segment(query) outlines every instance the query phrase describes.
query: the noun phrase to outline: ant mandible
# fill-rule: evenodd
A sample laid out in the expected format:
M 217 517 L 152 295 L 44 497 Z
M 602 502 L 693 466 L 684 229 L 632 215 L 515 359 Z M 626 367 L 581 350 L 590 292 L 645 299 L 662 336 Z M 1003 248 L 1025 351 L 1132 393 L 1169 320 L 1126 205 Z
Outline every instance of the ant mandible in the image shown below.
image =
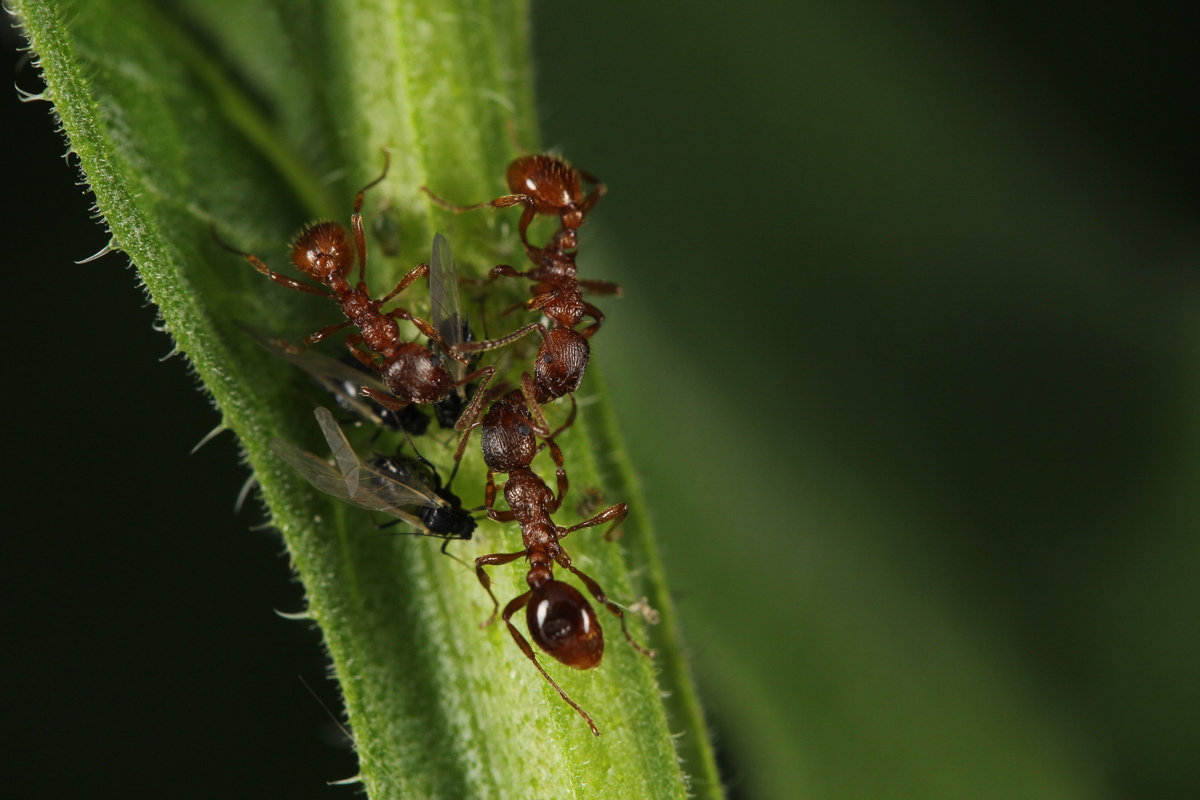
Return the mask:
M 541 665 L 528 641 L 510 620 L 523 607 L 530 636 L 540 649 L 563 664 L 580 669 L 590 669 L 600 664 L 604 647 L 603 632 L 590 603 L 575 587 L 552 577 L 555 563 L 576 575 L 595 598 L 619 619 L 624 636 L 637 651 L 651 657 L 655 654 L 636 643 L 627 630 L 625 616 L 594 579 L 575 567 L 559 541 L 574 531 L 608 523 L 619 524 L 629 512 L 626 503 L 618 503 L 571 527 L 557 526 L 550 517 L 561 507 L 568 485 L 561 452 L 546 428 L 532 420 L 523 391 L 512 391 L 492 405 L 482 423 L 483 455 L 488 468 L 485 493 L 485 509 L 490 520 L 520 523 L 524 548 L 514 553 L 494 553 L 475 558 L 477 577 L 493 601 L 493 611 L 485 625 L 493 621 L 500 608 L 485 567 L 506 564 L 525 556 L 530 565 L 526 578 L 529 590 L 508 602 L 500 614 L 515 642 L 562 699 L 580 714 L 595 735 L 600 733 L 589 714 L 573 701 Z M 540 448 L 536 444 L 535 434 L 544 437 L 557 468 L 557 496 L 529 466 Z M 498 511 L 494 506 L 497 492 L 493 476 L 497 473 L 509 474 L 503 490 L 509 511 Z
M 292 245 L 292 262 L 300 272 L 322 283 L 317 287 L 274 272 L 255 255 L 235 249 L 218 238 L 214 227 L 213 236 L 224 248 L 245 258 L 255 269 L 277 283 L 295 291 L 330 298 L 338 303 L 347 320 L 320 329 L 303 340 L 307 347 L 352 324 L 359 332 L 348 336 L 345 343 L 352 356 L 381 375 L 391 393 L 367 386 L 361 387 L 361 394 L 396 412 L 413 403 L 437 403 L 456 389 L 482 377 L 478 390 L 463 415 L 477 416 L 485 396 L 483 390 L 496 372 L 493 366 L 484 367 L 456 381 L 438 356 L 422 345 L 402 341 L 396 319 L 409 321 L 448 356 L 466 366 L 468 360 L 454 351 L 434 326 L 400 307 L 384 313 L 380 309 L 421 277 L 429 276 L 429 266 L 421 263 L 408 272 L 386 296 L 379 300 L 372 299 L 365 281 L 367 254 L 361 211 L 366 191 L 381 182 L 387 175 L 390 161 L 386 153 L 383 173 L 357 193 L 351 218 L 354 250 L 345 227 L 335 222 L 321 222 L 305 228 Z M 358 255 L 358 282 L 352 286 L 347 279 Z
M 570 165 L 566 160 L 546 154 L 520 156 L 510 163 L 506 171 L 506 181 L 511 194 L 502 196 L 490 201 L 467 206 L 459 206 L 436 195 L 426 187 L 421 188 L 434 203 L 447 210 L 457 213 L 488 207 L 499 209 L 519 205 L 525 206 L 518 227 L 522 243 L 529 252 L 537 250 L 528 242 L 527 229 L 536 215 L 559 216 L 562 225 L 559 242 L 562 247 L 572 249 L 577 246 L 576 230 L 582 225 L 586 217 L 606 191 L 605 185 L 594 176 Z M 585 195 L 583 189 L 583 182 L 592 183 L 592 190 Z

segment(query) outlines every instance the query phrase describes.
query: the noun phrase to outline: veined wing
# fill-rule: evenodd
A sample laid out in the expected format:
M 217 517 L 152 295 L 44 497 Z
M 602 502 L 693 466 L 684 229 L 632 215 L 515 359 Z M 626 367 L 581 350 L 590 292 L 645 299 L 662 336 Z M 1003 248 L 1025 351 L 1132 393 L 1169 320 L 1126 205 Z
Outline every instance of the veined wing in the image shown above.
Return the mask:
M 446 505 L 444 501 L 429 487 L 414 477 L 408 477 L 382 472 L 364 461 L 353 449 L 337 421 L 328 409 L 319 406 L 314 413 L 331 449 L 337 468 L 341 473 L 351 501 L 368 508 L 384 511 L 399 506 L 421 506 L 436 507 Z
M 235 323 L 261 346 L 308 373 L 342 407 L 347 409 L 369 424 L 393 427 L 379 415 L 379 409 L 359 394 L 359 387 L 367 386 L 387 394 L 389 389 L 379 376 L 367 369 L 343 362 L 314 350 L 296 346 L 282 340 L 269 338 L 261 332 L 243 324 Z
M 448 241 L 438 232 L 434 237 L 431 255 L 429 275 L 429 287 L 431 303 L 431 323 L 450 348 L 464 340 L 465 321 L 462 316 L 456 268 Z M 465 372 L 465 366 L 447 355 L 442 360 L 456 380 L 461 380 Z
M 278 438 L 271 441 L 272 450 L 290 464 L 314 486 L 321 491 L 365 509 L 391 514 L 423 531 L 428 531 L 419 517 L 403 509 L 414 507 L 446 507 L 447 502 L 435 494 L 429 487 L 379 471 L 362 460 L 353 449 L 328 409 L 317 408 L 315 414 L 333 452 L 333 464 Z

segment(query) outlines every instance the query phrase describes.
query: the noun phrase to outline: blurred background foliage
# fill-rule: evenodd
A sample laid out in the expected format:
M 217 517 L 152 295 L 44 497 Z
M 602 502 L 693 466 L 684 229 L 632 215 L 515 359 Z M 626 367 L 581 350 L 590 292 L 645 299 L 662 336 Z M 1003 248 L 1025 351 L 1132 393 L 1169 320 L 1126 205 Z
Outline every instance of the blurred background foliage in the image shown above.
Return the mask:
M 611 186 L 584 239 L 581 270 L 626 285 L 596 345 L 655 519 L 735 798 L 1194 797 L 1200 792 L 1200 588 L 1200 170 L 1194 30 L 1183 4 L 853 2 L 669 5 L 536 3 L 533 18 L 544 140 Z M 128 794 L 329 796 L 322 782 L 351 775 L 354 763 L 296 673 L 332 703 L 315 634 L 272 614 L 300 604 L 272 532 L 250 532 L 258 511 L 230 512 L 243 479 L 229 438 L 185 454 L 216 421 L 179 362 L 157 364 L 170 344 L 149 332 L 154 310 L 140 307 L 120 255 L 72 266 L 104 244 L 42 104 L 21 105 L 5 99 L 6 182 L 10 301 L 4 320 L 10 479 L 5 591 L 14 593 L 7 707 L 29 750 L 16 779 L 45 782 L 53 766 L 72 761 L 86 788 L 117 787 Z M 17 67 L 16 85 L 37 92 L 33 70 Z

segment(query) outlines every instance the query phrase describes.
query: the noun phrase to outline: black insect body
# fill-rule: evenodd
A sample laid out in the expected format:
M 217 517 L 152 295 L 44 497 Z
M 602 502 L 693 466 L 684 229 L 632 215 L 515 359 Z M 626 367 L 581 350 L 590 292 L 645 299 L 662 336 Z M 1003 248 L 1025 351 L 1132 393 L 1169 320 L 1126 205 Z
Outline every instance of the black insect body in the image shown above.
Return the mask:
M 423 457 L 413 458 L 397 456 L 376 456 L 370 464 L 379 472 L 393 478 L 400 483 L 422 485 L 431 489 L 433 493 L 444 501 L 443 505 L 423 506 L 419 507 L 419 515 L 426 530 L 431 535 L 452 539 L 470 539 L 476 527 L 476 520 L 463 506 L 460 497 L 443 485 L 435 468 Z
M 359 507 L 392 515 L 412 528 L 410 533 L 447 539 L 470 539 L 475 528 L 474 519 L 464 510 L 458 497 L 442 486 L 432 468 L 420 469 L 421 462 L 395 457 L 374 457 L 367 461 L 356 453 L 330 411 L 323 407 L 315 409 L 315 416 L 331 449 L 334 464 L 282 440 L 272 439 L 271 449 L 295 468 L 316 488 Z

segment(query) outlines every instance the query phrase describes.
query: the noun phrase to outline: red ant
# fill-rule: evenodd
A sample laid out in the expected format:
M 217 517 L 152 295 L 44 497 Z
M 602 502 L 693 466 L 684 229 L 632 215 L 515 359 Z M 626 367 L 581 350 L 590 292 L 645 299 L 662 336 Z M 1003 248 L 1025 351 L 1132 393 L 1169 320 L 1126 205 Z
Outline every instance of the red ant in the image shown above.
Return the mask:
M 620 294 L 619 285 L 604 281 L 579 281 L 576 276 L 575 255 L 555 247 L 560 236 L 556 236 L 549 247 L 535 251 L 540 259 L 540 267 L 522 273 L 507 265 L 498 265 L 491 270 L 490 277 L 524 277 L 538 282 L 532 287 L 533 298 L 524 305 L 531 310 L 541 310 L 555 325 L 549 328 L 536 322 L 498 339 L 476 342 L 465 342 L 454 345 L 455 351 L 477 353 L 506 345 L 536 330 L 543 336 L 535 361 L 532 381 L 526 381 L 528 374 L 523 375 L 523 387 L 528 402 L 534 407 L 569 394 L 572 399 L 572 410 L 568 421 L 555 432 L 554 436 L 571 426 L 575 417 L 574 392 L 578 389 L 590 358 L 590 338 L 601 326 L 605 316 L 600 310 L 583 299 L 580 286 L 599 293 Z M 468 430 L 474 423 L 474 419 L 464 413 L 456 427 Z M 587 315 L 595 321 L 581 331 L 574 330 Z M 535 413 L 541 421 L 541 413 L 538 409 Z
M 298 270 L 324 285 L 314 286 L 274 272 L 256 256 L 230 247 L 213 234 L 222 247 L 246 258 L 255 269 L 277 283 L 300 292 L 335 299 L 347 320 L 328 326 L 303 339 L 308 347 L 352 324 L 360 331 L 347 337 L 346 346 L 358 360 L 380 374 L 391 393 L 367 386 L 361 387 L 361 394 L 396 412 L 413 403 L 435 403 L 448 397 L 456 388 L 482 377 L 480 386 L 464 414 L 474 419 L 484 398 L 483 390 L 496 371 L 494 367 L 484 367 L 458 380 L 448 372 L 440 357 L 422 345 L 402 342 L 396 319 L 407 320 L 439 347 L 442 353 L 466 366 L 468 360 L 453 350 L 434 326 L 400 307 L 384 313 L 379 310 L 418 279 L 429 275 L 429 267 L 423 263 L 410 270 L 389 294 L 379 300 L 372 300 L 365 279 L 367 253 L 361 213 L 365 192 L 387 177 L 389 158 L 381 175 L 357 193 L 351 220 L 355 248 L 352 252 L 347 230 L 337 222 L 320 222 L 303 230 L 292 246 L 292 261 Z M 358 282 L 352 287 L 347 278 L 354 265 L 356 253 L 359 267 Z
M 528 641 L 510 621 L 523 607 L 530 635 L 539 648 L 563 664 L 580 669 L 590 669 L 600 664 L 604 646 L 603 633 L 590 603 L 571 585 L 553 578 L 554 563 L 578 576 L 595 598 L 620 620 L 623 634 L 636 650 L 652 658 L 654 654 L 637 644 L 629 633 L 622 609 L 609 600 L 597 582 L 574 566 L 559 541 L 574 531 L 607 523 L 619 524 L 628 514 L 627 504 L 618 503 L 573 526 L 557 526 L 549 516 L 559 510 L 568 487 L 561 451 L 545 426 L 532 420 L 523 392 L 514 390 L 492 404 L 482 423 L 483 456 L 488 467 L 484 504 L 489 518 L 498 522 L 517 521 L 521 526 L 524 548 L 514 553 L 494 553 L 475 558 L 477 577 L 493 601 L 494 609 L 485 625 L 492 622 L 500 608 L 485 567 L 506 564 L 525 556 L 530 565 L 526 579 L 530 590 L 506 603 L 501 616 L 518 646 L 566 703 L 581 715 L 596 736 L 600 733 L 588 713 L 575 703 L 542 667 Z M 535 433 L 544 438 L 557 468 L 557 496 L 529 466 L 540 448 L 536 444 Z M 497 492 L 494 480 L 495 473 L 509 473 L 503 491 L 510 510 L 498 511 L 494 507 Z
M 559 237 L 559 246 L 570 249 L 577 247 L 576 231 L 583 223 L 586 216 L 605 193 L 606 187 L 595 176 L 573 167 L 563 159 L 544 154 L 521 156 L 509 164 L 505 179 L 511 193 L 493 200 L 468 206 L 458 206 L 434 194 L 426 187 L 421 187 L 434 203 L 445 209 L 458 213 L 486 207 L 503 208 L 520 205 L 525 207 L 519 222 L 519 231 L 522 242 L 528 251 L 537 250 L 530 245 L 526 230 L 537 215 L 560 216 L 562 228 Z M 592 191 L 584 195 L 582 182 L 592 183 Z

